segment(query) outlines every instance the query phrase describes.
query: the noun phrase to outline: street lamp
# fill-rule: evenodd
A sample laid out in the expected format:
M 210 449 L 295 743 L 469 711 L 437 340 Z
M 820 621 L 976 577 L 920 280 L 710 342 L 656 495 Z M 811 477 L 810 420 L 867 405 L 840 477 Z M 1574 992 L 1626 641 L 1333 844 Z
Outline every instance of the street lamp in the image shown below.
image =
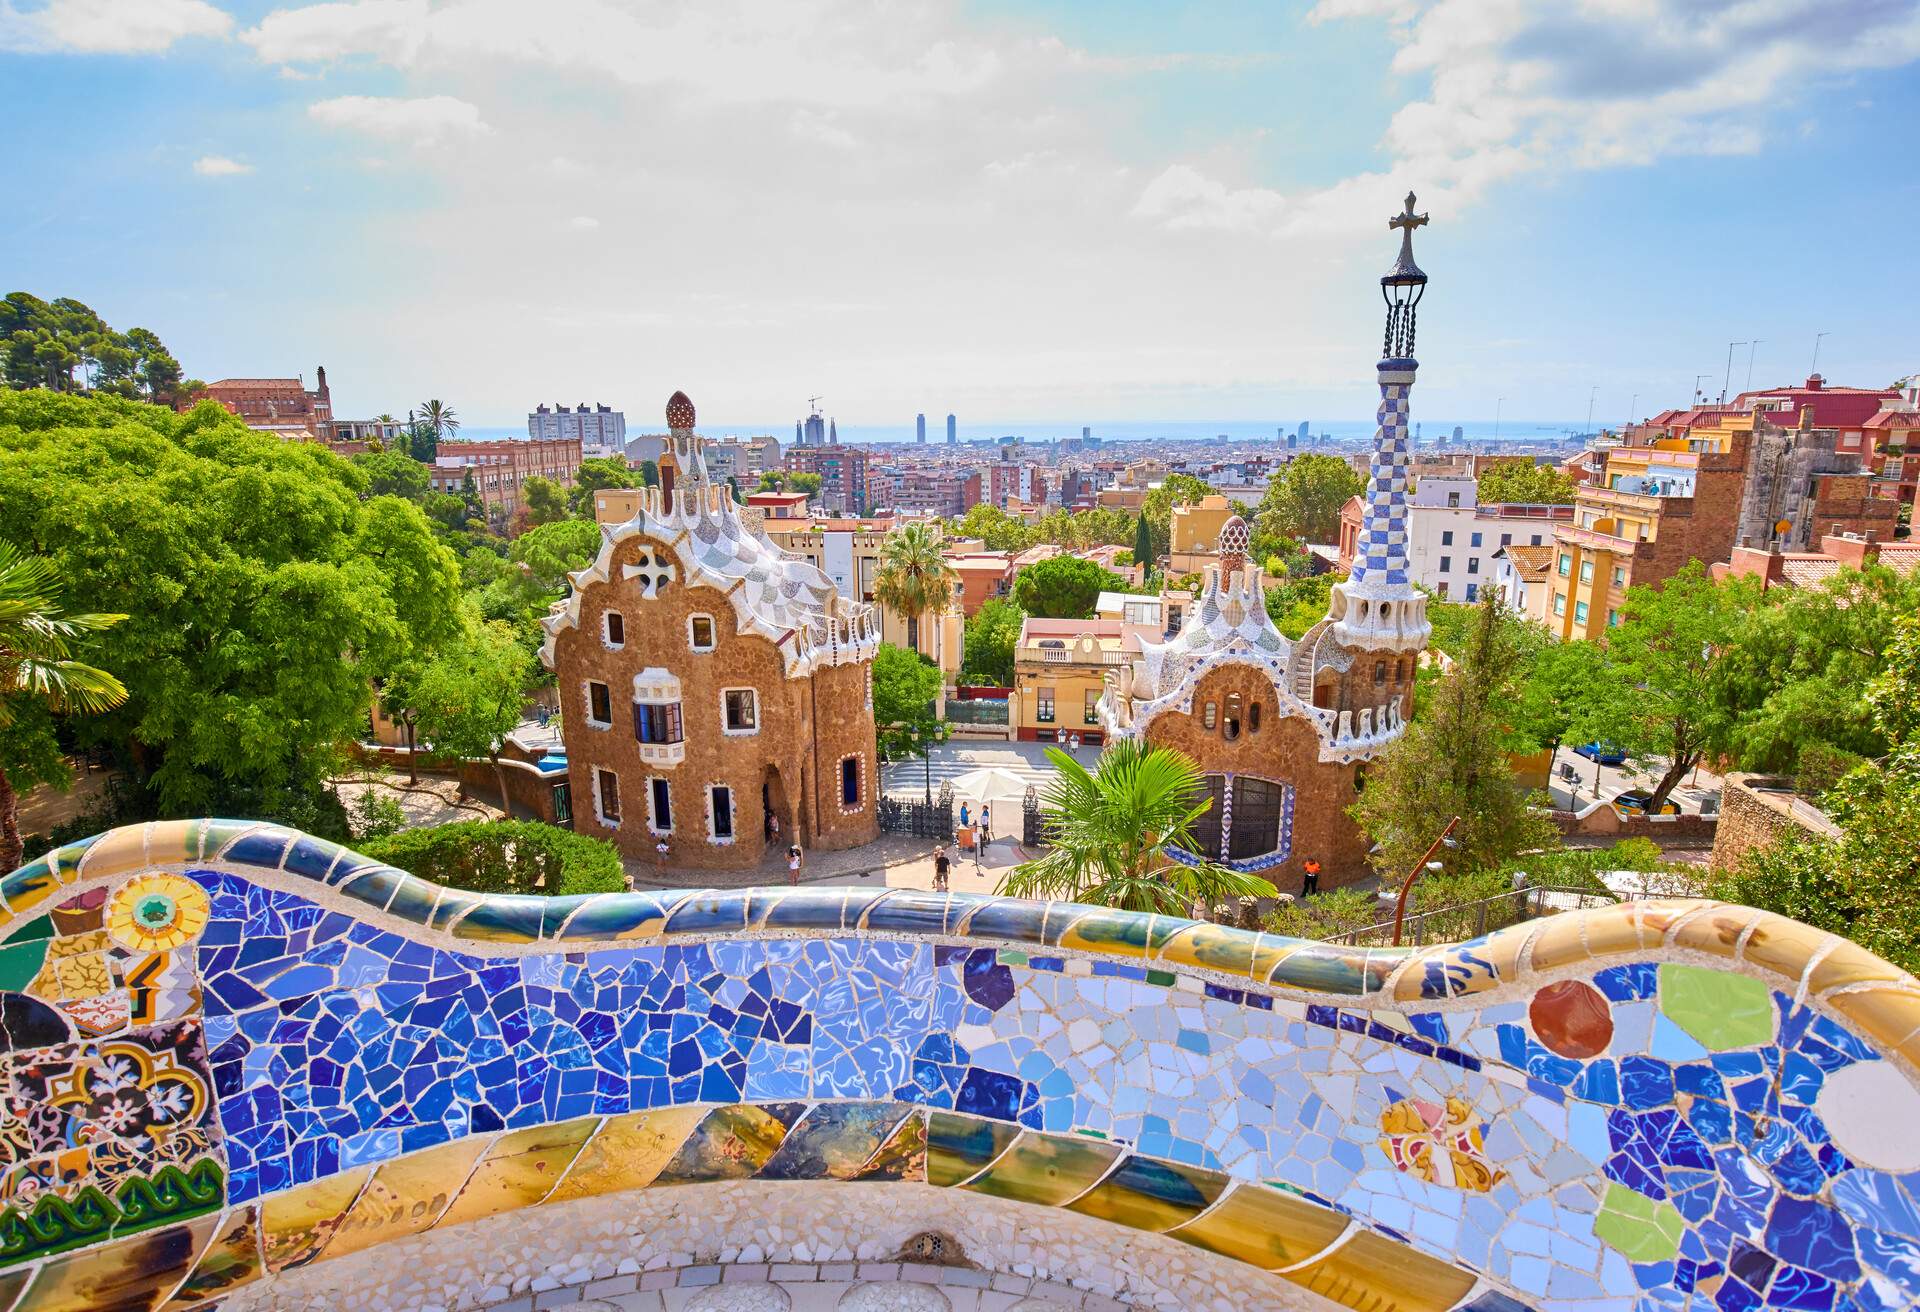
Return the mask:
M 1401 887 L 1396 902 L 1392 943 L 1397 947 L 1401 941 L 1406 900 L 1414 883 L 1423 870 L 1439 870 L 1441 863 L 1432 859 L 1443 844 L 1450 847 L 1456 845 L 1450 837 L 1460 821 L 1460 817 L 1456 815 L 1450 819 L 1446 826 L 1407 875 Z

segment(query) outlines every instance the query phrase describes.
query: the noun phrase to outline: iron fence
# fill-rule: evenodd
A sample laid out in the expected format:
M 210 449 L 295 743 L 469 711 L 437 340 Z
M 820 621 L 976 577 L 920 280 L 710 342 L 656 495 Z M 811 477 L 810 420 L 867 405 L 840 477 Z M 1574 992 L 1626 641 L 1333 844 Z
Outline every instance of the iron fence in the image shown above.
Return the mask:
M 982 699 L 967 700 L 949 699 L 946 705 L 945 719 L 949 724 L 958 725 L 1005 727 L 1009 722 L 1009 701 L 1005 699 Z
M 880 827 L 884 832 L 907 833 L 920 837 L 951 840 L 954 834 L 953 793 L 950 783 L 942 783 L 931 802 L 922 799 L 903 799 L 884 795 L 878 799 L 877 810 Z
M 1614 895 L 1593 889 L 1540 885 L 1472 901 L 1408 913 L 1403 920 L 1401 943 L 1407 945 L 1460 942 L 1475 939 L 1493 931 L 1544 915 L 1618 902 Z M 1391 945 L 1394 927 L 1391 919 L 1371 925 L 1326 936 L 1322 941 L 1360 946 Z

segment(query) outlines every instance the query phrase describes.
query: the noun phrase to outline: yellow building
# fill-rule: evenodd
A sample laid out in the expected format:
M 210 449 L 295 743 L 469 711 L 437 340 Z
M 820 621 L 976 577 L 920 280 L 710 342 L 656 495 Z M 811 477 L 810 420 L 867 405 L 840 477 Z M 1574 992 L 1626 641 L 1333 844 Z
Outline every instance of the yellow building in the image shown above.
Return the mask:
M 1109 670 L 1124 666 L 1139 653 L 1138 628 L 1118 619 L 1026 619 L 1015 654 L 1015 685 L 1010 714 L 1016 737 L 1021 741 L 1064 742 L 1077 732 L 1084 744 L 1103 742 L 1098 706 Z
M 1220 532 L 1235 514 L 1226 496 L 1214 494 L 1203 497 L 1198 503 L 1173 507 L 1171 514 L 1170 547 L 1168 573 L 1172 578 L 1197 573 L 1218 562 Z

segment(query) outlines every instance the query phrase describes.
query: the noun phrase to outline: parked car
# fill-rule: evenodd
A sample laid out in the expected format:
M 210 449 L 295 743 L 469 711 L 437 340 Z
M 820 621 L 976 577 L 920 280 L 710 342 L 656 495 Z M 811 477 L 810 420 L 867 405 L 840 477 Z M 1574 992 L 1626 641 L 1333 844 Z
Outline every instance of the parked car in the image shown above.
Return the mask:
M 1603 765 L 1616 766 L 1623 764 L 1627 758 L 1625 751 L 1617 746 L 1599 742 L 1592 742 L 1575 746 L 1574 753 Z
M 1653 795 L 1648 791 L 1640 788 L 1623 792 L 1611 799 L 1611 803 L 1622 816 L 1650 814 L 1648 807 Z M 1657 815 L 1680 815 L 1680 806 L 1669 797 L 1662 803 Z

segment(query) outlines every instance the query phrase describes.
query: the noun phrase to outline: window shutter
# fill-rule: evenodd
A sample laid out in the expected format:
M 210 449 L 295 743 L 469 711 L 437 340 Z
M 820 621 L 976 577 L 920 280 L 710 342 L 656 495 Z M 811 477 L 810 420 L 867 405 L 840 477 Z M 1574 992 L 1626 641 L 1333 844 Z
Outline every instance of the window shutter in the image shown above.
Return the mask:
M 666 708 L 666 723 L 667 729 L 665 741 L 672 743 L 682 741 L 681 708 L 678 702 L 669 704 Z

